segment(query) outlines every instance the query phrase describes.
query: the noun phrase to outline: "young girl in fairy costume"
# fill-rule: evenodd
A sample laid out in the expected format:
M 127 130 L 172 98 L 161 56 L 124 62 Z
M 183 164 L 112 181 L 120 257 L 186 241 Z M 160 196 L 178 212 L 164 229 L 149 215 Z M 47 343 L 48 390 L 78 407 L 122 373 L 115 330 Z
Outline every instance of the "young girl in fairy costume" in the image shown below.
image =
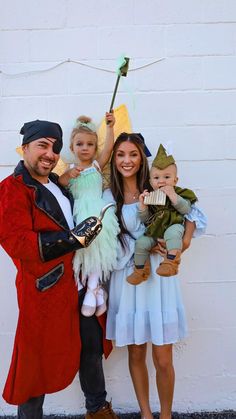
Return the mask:
M 106 204 L 102 197 L 102 170 L 109 160 L 113 148 L 114 140 L 114 129 L 115 119 L 113 113 L 106 113 L 106 136 L 104 146 L 99 156 L 95 160 L 98 139 L 95 126 L 89 117 L 82 116 L 77 119 L 76 125 L 71 134 L 70 143 L 70 148 L 74 155 L 76 160 L 76 166 L 66 172 L 59 178 L 60 182 L 63 186 L 68 186 L 74 198 L 74 211 L 73 209 L 74 220 L 76 224 L 90 216 L 99 216 L 101 210 Z M 90 246 L 75 253 L 73 264 L 75 276 L 80 288 L 87 285 L 87 289 L 81 310 L 82 314 L 87 317 L 91 316 L 95 313 L 98 316 L 106 311 L 106 301 L 107 295 L 101 284 L 107 280 L 115 266 L 117 250 L 117 236 L 119 229 L 113 206 L 106 211 L 103 222 L 103 229 Z

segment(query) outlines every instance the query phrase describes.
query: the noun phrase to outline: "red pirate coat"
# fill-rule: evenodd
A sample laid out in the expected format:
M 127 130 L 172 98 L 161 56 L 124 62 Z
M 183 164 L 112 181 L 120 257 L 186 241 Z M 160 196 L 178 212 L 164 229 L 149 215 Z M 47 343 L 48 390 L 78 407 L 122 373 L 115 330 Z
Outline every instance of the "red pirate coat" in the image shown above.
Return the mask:
M 14 174 L 2 181 L 0 185 L 0 243 L 12 259 L 17 269 L 16 283 L 19 311 L 19 315 L 11 363 L 3 394 L 3 398 L 10 404 L 22 404 L 32 397 L 61 390 L 68 386 L 74 378 L 79 368 L 81 346 L 79 328 L 78 301 L 78 292 L 75 284 L 72 267 L 73 252 L 80 246 L 72 236 L 63 213 L 56 199 L 43 185 L 32 178 L 21 161 L 16 168 Z M 111 350 L 111 344 L 104 339 L 104 352 L 107 357 Z M 57 183 L 57 176 L 51 173 L 50 180 Z M 71 197 L 65 189 L 61 188 L 62 192 L 73 202 Z M 105 322 L 101 315 L 100 321 L 104 330 Z

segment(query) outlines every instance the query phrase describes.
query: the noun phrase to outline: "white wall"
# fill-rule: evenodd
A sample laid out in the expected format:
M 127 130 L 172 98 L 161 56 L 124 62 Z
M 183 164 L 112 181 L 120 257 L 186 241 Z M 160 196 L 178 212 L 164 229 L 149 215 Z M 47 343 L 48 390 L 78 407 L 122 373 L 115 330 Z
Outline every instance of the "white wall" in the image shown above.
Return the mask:
M 180 411 L 236 409 L 236 365 L 235 361 L 236 327 L 236 268 L 235 245 L 236 219 L 235 215 L 236 197 L 235 173 L 236 165 L 236 0 L 122 0 L 118 2 L 102 0 L 21 0 L 0 0 L 0 89 L 1 93 L 0 128 L 0 179 L 9 174 L 18 160 L 15 147 L 20 144 L 19 130 L 23 123 L 36 118 L 54 120 L 60 122 L 67 138 L 75 117 L 82 113 L 92 115 L 98 122 L 108 108 L 116 78 L 115 74 L 105 72 L 70 63 L 64 64 L 50 71 L 37 73 L 37 71 L 50 68 L 68 58 L 105 69 L 115 70 L 117 57 L 124 52 L 131 58 L 130 68 L 134 69 L 164 56 L 164 61 L 128 73 L 127 79 L 120 86 L 116 104 L 127 103 L 134 131 L 143 133 L 154 154 L 159 143 L 172 141 L 173 152 L 178 162 L 180 183 L 196 190 L 202 207 L 208 215 L 209 223 L 207 234 L 202 238 L 193 242 L 191 249 L 184 255 L 181 267 L 182 287 L 188 315 L 190 334 L 185 343 L 178 345 L 175 352 L 176 386 L 174 409 Z M 14 285 L 15 270 L 7 255 L 0 250 L 0 391 L 4 384 L 9 365 L 17 316 L 17 308 Z M 107 387 L 115 408 L 133 412 L 138 409 L 127 368 L 126 349 L 116 349 L 105 364 Z M 45 408 L 46 413 L 82 413 L 83 401 L 77 378 L 72 385 L 64 391 L 47 397 Z M 151 376 L 151 398 L 153 409 L 158 410 L 153 367 L 149 358 L 149 368 Z M 0 415 L 13 413 L 16 409 L 0 400 Z M 16 74 L 31 71 L 36 73 L 21 75 Z

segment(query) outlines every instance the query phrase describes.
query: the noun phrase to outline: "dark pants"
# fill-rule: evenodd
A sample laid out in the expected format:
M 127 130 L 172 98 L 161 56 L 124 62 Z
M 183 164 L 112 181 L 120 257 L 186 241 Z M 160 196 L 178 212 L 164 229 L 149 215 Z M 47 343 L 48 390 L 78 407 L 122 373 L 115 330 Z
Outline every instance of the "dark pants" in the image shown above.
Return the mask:
M 42 408 L 44 400 L 44 395 L 41 396 L 29 399 L 27 402 L 19 406 L 18 407 L 18 419 L 42 419 L 43 417 L 43 410 Z
M 102 329 L 95 315 L 91 317 L 86 317 L 81 314 L 81 308 L 85 293 L 82 289 L 79 294 L 80 331 L 81 336 L 82 348 L 81 354 L 79 375 L 81 387 L 85 397 L 85 405 L 87 410 L 91 412 L 95 412 L 104 406 L 106 402 L 106 397 L 105 382 L 102 362 L 103 350 L 103 344 Z M 18 406 L 18 419 L 43 419 L 43 413 L 42 408 L 45 396 L 43 395 L 38 397 L 32 398 L 22 405 Z
M 85 405 L 87 410 L 91 412 L 95 412 L 104 406 L 106 402 L 106 397 L 105 382 L 102 362 L 103 350 L 103 342 L 102 329 L 95 315 L 88 317 L 82 315 L 80 309 L 80 330 L 82 346 L 79 375 L 81 387 L 85 397 Z M 81 289 L 80 294 L 79 303 L 81 308 L 85 293 L 85 291 Z

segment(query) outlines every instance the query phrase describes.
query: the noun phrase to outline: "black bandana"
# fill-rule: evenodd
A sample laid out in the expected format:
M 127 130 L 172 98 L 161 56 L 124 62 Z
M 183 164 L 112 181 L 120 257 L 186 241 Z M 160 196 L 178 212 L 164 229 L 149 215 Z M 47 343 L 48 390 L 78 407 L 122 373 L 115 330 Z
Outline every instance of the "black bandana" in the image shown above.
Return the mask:
M 56 140 L 53 145 L 53 151 L 55 154 L 59 154 L 61 150 L 63 145 L 62 136 L 63 135 L 62 130 L 59 124 L 53 122 L 38 120 L 28 122 L 24 124 L 19 133 L 23 135 L 22 145 L 27 144 L 38 139 L 50 137 Z

